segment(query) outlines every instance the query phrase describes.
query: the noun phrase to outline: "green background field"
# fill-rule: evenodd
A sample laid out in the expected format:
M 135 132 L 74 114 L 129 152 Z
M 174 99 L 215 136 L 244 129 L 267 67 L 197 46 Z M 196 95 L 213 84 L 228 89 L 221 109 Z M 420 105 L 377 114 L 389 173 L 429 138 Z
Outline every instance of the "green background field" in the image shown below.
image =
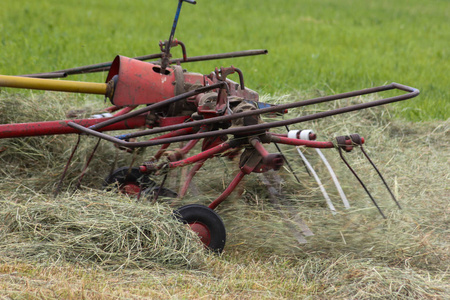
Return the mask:
M 184 4 L 176 34 L 177 38 L 187 44 L 188 54 L 192 56 L 250 49 L 268 49 L 268 56 L 198 63 L 184 65 L 191 71 L 209 73 L 217 66 L 233 65 L 243 70 L 247 85 L 261 93 L 283 94 L 298 91 L 320 90 L 330 94 L 397 82 L 419 88 L 422 94 L 417 98 L 395 106 L 397 114 L 411 120 L 446 119 L 450 117 L 450 96 L 448 90 L 450 23 L 450 2 L 446 0 L 357 1 L 353 0 L 268 0 L 250 1 L 246 0 L 206 1 L 199 0 L 196 6 Z M 158 41 L 168 39 L 177 3 L 175 0 L 107 1 L 90 0 L 68 1 L 47 0 L 37 1 L 23 1 L 3 0 L 0 12 L 0 33 L 2 54 L 0 58 L 0 74 L 12 75 L 50 71 L 112 60 L 116 54 L 132 57 L 159 52 Z M 103 82 L 104 73 L 93 76 L 82 76 L 77 79 Z M 180 50 L 174 48 L 174 56 L 180 56 Z

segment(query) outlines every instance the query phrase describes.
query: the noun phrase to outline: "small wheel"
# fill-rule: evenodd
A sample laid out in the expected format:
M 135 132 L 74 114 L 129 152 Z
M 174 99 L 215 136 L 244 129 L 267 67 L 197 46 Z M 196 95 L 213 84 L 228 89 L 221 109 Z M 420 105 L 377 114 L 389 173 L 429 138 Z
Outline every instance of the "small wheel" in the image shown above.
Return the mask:
M 220 253 L 222 252 L 226 241 L 226 232 L 224 224 L 219 215 L 213 210 L 205 206 L 197 204 L 189 204 L 191 205 L 182 206 L 174 212 L 177 218 L 184 223 L 189 225 L 193 231 L 198 234 L 202 242 L 206 247 L 215 252 Z
M 156 183 L 140 172 L 138 167 L 122 167 L 117 169 L 104 180 L 103 185 L 106 189 L 111 189 L 111 185 L 117 186 L 120 192 L 124 194 L 131 195 L 137 195 L 140 189 L 147 189 L 153 186 L 156 186 Z

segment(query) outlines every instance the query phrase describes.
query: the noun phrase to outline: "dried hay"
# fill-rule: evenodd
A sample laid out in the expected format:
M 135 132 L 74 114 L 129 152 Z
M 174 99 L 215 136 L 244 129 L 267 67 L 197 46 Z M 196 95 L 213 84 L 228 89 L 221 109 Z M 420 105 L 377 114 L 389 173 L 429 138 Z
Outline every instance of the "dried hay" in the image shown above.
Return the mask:
M 80 263 L 94 263 L 100 266 L 114 268 L 130 267 L 147 268 L 156 265 L 197 267 L 203 264 L 206 254 L 194 233 L 172 217 L 172 210 L 165 205 L 146 205 L 133 202 L 129 198 L 104 191 L 86 190 L 72 194 L 73 186 L 92 148 L 91 138 L 83 139 L 65 182 L 67 191 L 54 200 L 52 195 L 76 138 L 62 135 L 55 136 L 0 140 L 0 145 L 4 150 L 0 155 L 0 159 L 3 167 L 0 174 L 0 256 L 4 258 L 15 258 L 41 262 L 52 262 L 65 261 Z M 22 96 L 2 98 L 0 102 L 0 120 L 5 123 L 35 120 L 44 120 L 64 118 L 65 111 L 72 108 L 64 95 L 49 94 L 38 95 L 24 101 Z M 99 150 L 100 156 L 112 158 L 94 160 L 83 182 L 99 188 L 115 160 L 116 150 L 112 145 L 105 144 Z M 129 164 L 128 158 L 121 163 Z
M 17 180 L 37 191 L 48 193 L 54 191 L 67 161 L 77 141 L 77 135 L 70 134 L 38 137 L 28 137 L 13 139 L 0 139 L 0 159 L 3 167 L 0 171 L 1 176 Z M 76 99 L 71 95 L 63 93 L 40 93 L 34 95 L 31 91 L 29 95 L 0 93 L 0 123 L 14 123 L 58 120 L 67 119 L 66 115 L 71 111 L 81 107 L 77 118 L 86 118 L 101 111 L 105 106 L 103 101 L 93 100 L 88 97 Z M 123 152 L 110 143 L 101 142 L 82 182 L 84 186 L 95 188 L 101 187 L 102 181 L 116 167 L 131 165 L 133 161 L 142 161 L 143 152 L 137 152 L 132 155 L 123 155 Z M 90 137 L 82 136 L 81 140 L 67 173 L 63 187 L 69 190 L 77 183 L 80 174 L 84 168 L 89 157 L 94 149 L 98 139 Z
M 23 188 L 18 188 L 14 194 L 8 195 L 0 201 L 0 217 L 2 221 L 0 235 L 0 255 L 5 258 L 17 258 L 41 263 L 72 262 L 82 264 L 94 264 L 102 267 L 115 269 L 127 267 L 148 268 L 157 265 L 199 267 L 204 263 L 205 255 L 202 246 L 189 228 L 179 223 L 171 214 L 171 210 L 167 206 L 157 205 L 141 205 L 108 193 L 86 192 L 62 196 L 56 199 L 40 194 L 31 195 Z
M 228 234 L 225 255 L 232 260 L 236 257 L 249 256 L 249 260 L 283 257 L 292 274 L 305 284 L 316 280 L 318 287 L 311 294 L 326 298 L 333 294 L 343 298 L 444 298 L 449 291 L 448 263 L 450 250 L 448 213 L 450 193 L 448 184 L 450 172 L 450 120 L 422 123 L 411 123 L 392 118 L 387 108 L 380 107 L 297 125 L 290 129 L 310 128 L 317 132 L 319 140 L 329 140 L 338 135 L 357 133 L 366 138 L 365 148 L 386 179 L 404 209 L 398 210 L 376 174 L 357 149 L 346 156 L 365 182 L 387 216 L 386 220 L 381 217 L 363 190 L 344 165 L 335 149 L 323 151 L 335 170 L 352 207 L 348 211 L 344 208 L 324 166 L 313 151 L 306 150 L 306 154 L 321 178 L 338 211 L 336 215 L 331 214 L 316 183 L 305 171 L 294 147 L 281 147 L 302 183 L 297 183 L 287 168 L 280 172 L 283 179 L 281 189 L 289 206 L 280 212 L 270 201 L 267 189 L 254 174 L 247 176 L 242 186 L 217 209 L 225 222 Z M 74 262 L 88 261 L 116 268 L 126 266 L 146 267 L 155 263 L 196 266 L 205 259 L 185 229 L 173 223 L 167 207 L 137 203 L 116 195 L 88 190 L 54 199 L 49 196 L 71 151 L 73 137 L 58 137 L 0 140 L 0 145 L 7 149 L 0 156 L 3 167 L 0 179 L 0 190 L 2 197 L 2 229 L 1 256 L 27 257 L 41 261 L 61 259 Z M 194 180 L 195 189 L 182 200 L 171 201 L 173 207 L 191 203 L 209 204 L 226 186 L 236 172 L 236 163 L 220 158 L 206 163 Z M 131 165 L 132 158 L 116 154 L 116 148 L 103 142 L 84 181 L 85 186 L 98 187 L 113 165 Z M 66 183 L 67 191 L 73 185 L 92 146 L 92 139 L 84 138 L 84 143 L 76 157 Z M 362 97 L 290 111 L 289 118 L 371 99 Z M 295 237 L 296 217 L 301 217 L 316 235 L 307 238 L 308 244 L 299 244 Z M 300 94 L 263 100 L 269 102 L 283 102 L 308 98 Z M 177 189 L 179 170 L 170 172 L 174 177 L 168 180 L 169 187 Z M 5 121 L 3 106 L 0 120 Z
M 230 245 L 236 244 L 239 251 L 247 248 L 269 256 L 274 253 L 301 257 L 322 256 L 338 256 L 344 253 L 360 258 L 368 257 L 393 266 L 405 265 L 430 269 L 444 270 L 449 257 L 449 232 L 448 219 L 450 194 L 448 183 L 450 172 L 450 154 L 448 146 L 450 142 L 450 121 L 422 123 L 409 123 L 391 118 L 388 109 L 381 107 L 297 125 L 294 129 L 311 128 L 318 134 L 318 140 L 331 140 L 334 136 L 358 132 L 366 138 L 365 148 L 384 176 L 403 208 L 399 211 L 378 176 L 357 148 L 345 157 L 361 176 L 387 217 L 386 221 L 381 217 L 360 185 L 342 162 L 336 150 L 322 150 L 337 174 L 352 207 L 345 209 L 326 169 L 314 151 L 307 150 L 307 156 L 320 176 L 338 212 L 335 216 L 330 212 L 314 179 L 307 174 L 294 147 L 283 147 L 283 152 L 293 166 L 302 183 L 297 183 L 286 167 L 283 175 L 282 191 L 291 205 L 288 209 L 295 208 L 295 213 L 305 221 L 316 235 L 307 238 L 308 243 L 304 245 L 297 244 L 290 226 L 286 226 L 286 218 L 270 205 L 264 185 L 253 174 L 247 178 L 244 195 L 239 199 L 229 200 L 230 205 L 224 204 L 222 216 L 228 222 L 227 227 L 230 232 Z M 334 104 L 316 106 L 310 111 L 290 111 L 292 116 L 330 109 Z M 351 102 L 372 100 L 366 97 L 340 101 L 337 106 Z M 295 221 L 292 217 L 287 220 L 295 226 Z

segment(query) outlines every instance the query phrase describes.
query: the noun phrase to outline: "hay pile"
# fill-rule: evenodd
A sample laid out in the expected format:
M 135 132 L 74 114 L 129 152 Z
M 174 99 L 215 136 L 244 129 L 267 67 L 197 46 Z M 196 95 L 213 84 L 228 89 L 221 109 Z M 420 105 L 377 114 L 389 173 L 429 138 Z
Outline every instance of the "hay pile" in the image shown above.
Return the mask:
M 106 192 L 101 190 L 102 180 L 115 165 L 128 165 L 133 158 L 129 155 L 118 158 L 118 150 L 111 144 L 102 144 L 83 181 L 83 191 L 72 194 L 79 175 L 96 140 L 84 137 L 75 156 L 63 185 L 62 195 L 54 199 L 52 195 L 76 140 L 74 135 L 50 136 L 0 140 L 0 161 L 2 165 L 0 172 L 0 257 L 38 262 L 42 263 L 71 262 L 101 266 L 115 269 L 125 267 L 147 268 L 156 265 L 198 267 L 204 263 L 206 254 L 191 230 L 174 219 L 170 208 L 166 205 L 152 205 L 135 202 L 124 196 Z M 65 119 L 66 112 L 77 107 L 87 106 L 87 113 L 96 112 L 89 100 L 77 100 L 64 94 L 48 93 L 24 96 L 1 93 L 0 98 L 0 123 L 12 123 L 61 119 Z M 90 186 L 97 189 L 85 189 Z
M 14 139 L 0 139 L 0 160 L 3 166 L 0 170 L 0 177 L 18 181 L 36 191 L 47 193 L 54 191 L 67 161 L 77 141 L 77 135 L 62 135 L 18 138 Z M 58 120 L 67 119 L 66 115 L 73 111 L 79 111 L 77 118 L 87 118 L 107 107 L 102 100 L 88 98 L 76 98 L 72 95 L 65 93 L 34 93 L 30 91 L 27 95 L 17 94 L 0 93 L 0 124 Z M 91 188 L 100 188 L 103 180 L 110 172 L 116 168 L 129 165 L 134 161 L 143 161 L 142 156 L 145 152 L 140 152 L 133 155 L 125 155 L 110 143 L 101 142 L 82 182 L 83 186 Z M 71 163 L 64 181 L 62 190 L 72 191 L 82 171 L 98 140 L 97 138 L 82 136 L 81 141 Z
M 447 291 L 450 291 L 448 281 L 448 276 L 445 272 L 439 273 L 432 273 L 411 268 L 399 267 L 393 267 L 380 264 L 370 258 L 360 259 L 356 259 L 350 255 L 343 255 L 338 258 L 312 257 L 301 262 L 305 263 L 293 268 L 293 269 L 301 282 L 316 282 L 315 298 L 320 299 L 440 299 L 445 299 Z
M 402 211 L 396 207 L 376 174 L 357 149 L 346 157 L 363 179 L 388 218 L 383 220 L 359 184 L 342 163 L 337 152 L 332 149 L 323 151 L 335 170 L 352 207 L 345 210 L 324 166 L 313 151 L 307 151 L 306 155 L 320 176 L 339 213 L 331 214 L 314 179 L 309 178 L 294 147 L 281 147 L 301 181 L 297 183 L 287 168 L 280 171 L 282 192 L 290 206 L 284 210 L 290 213 L 288 218 L 272 205 L 266 188 L 255 174 L 248 175 L 239 189 L 217 208 L 227 227 L 227 243 L 224 254 L 240 258 L 247 256 L 249 261 L 283 257 L 289 267 L 282 276 L 292 276 L 306 285 L 313 280 L 320 286 L 314 295 L 339 295 L 345 298 L 401 297 L 443 297 L 449 289 L 448 265 L 450 249 L 448 215 L 449 211 L 450 137 L 450 120 L 438 122 L 412 123 L 392 118 L 388 109 L 380 107 L 293 126 L 291 130 L 310 128 L 318 132 L 318 140 L 330 140 L 337 135 L 358 133 L 366 138 L 365 149 L 379 168 L 402 205 Z M 167 207 L 136 203 L 125 197 L 86 189 L 78 193 L 54 199 L 50 196 L 71 150 L 73 137 L 61 136 L 0 141 L 0 145 L 7 149 L 0 154 L 0 161 L 4 167 L 0 172 L 1 216 L 0 256 L 44 262 L 59 260 L 90 263 L 117 268 L 126 266 L 144 268 L 157 264 L 198 266 L 202 264 L 206 255 L 187 229 L 174 222 Z M 219 158 L 207 162 L 194 179 L 195 188 L 183 200 L 172 202 L 175 207 L 192 203 L 208 204 L 223 190 L 235 175 L 237 162 Z M 113 163 L 119 166 L 130 164 L 130 155 L 116 157 L 116 150 L 109 144 L 103 142 L 84 181 L 85 187 L 99 187 L 102 178 L 108 174 Z M 75 160 L 65 186 L 68 191 L 81 169 L 92 143 L 89 139 L 83 138 L 85 143 Z M 289 118 L 371 99 L 366 97 L 290 111 Z M 296 216 L 302 218 L 315 235 L 307 238 L 308 244 L 299 244 L 295 237 Z M 298 95 L 263 100 L 269 102 L 288 102 L 316 96 Z M 172 171 L 167 184 L 176 187 L 178 171 Z M 5 113 L 14 106 L 2 106 L 0 120 L 5 123 Z M 18 116 L 31 116 L 26 104 Z M 151 155 L 155 149 L 148 149 L 144 157 Z M 37 106 L 49 103 L 36 101 Z M 278 152 L 274 147 L 269 152 Z
M 115 269 L 127 267 L 149 268 L 159 264 L 172 267 L 179 266 L 198 267 L 204 263 L 205 254 L 202 246 L 189 228 L 181 224 L 171 215 L 171 211 L 168 207 L 159 205 L 142 205 L 112 194 L 100 194 L 96 192 L 86 192 L 62 196 L 56 199 L 40 194 L 24 196 L 23 191 L 18 191 L 16 195 L 4 195 L 0 201 L 0 217 L 2 221 L 0 227 L 0 256 L 4 258 L 18 259 L 43 263 L 70 262 L 81 264 L 88 264 Z

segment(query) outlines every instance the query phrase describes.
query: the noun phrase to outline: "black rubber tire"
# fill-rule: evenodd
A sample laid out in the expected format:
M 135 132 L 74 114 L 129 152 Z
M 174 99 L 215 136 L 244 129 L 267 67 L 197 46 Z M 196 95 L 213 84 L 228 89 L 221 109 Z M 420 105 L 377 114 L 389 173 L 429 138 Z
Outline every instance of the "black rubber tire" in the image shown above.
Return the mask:
M 127 183 L 134 183 L 137 185 L 141 186 L 142 190 L 156 186 L 155 182 L 140 172 L 138 167 L 132 167 L 131 169 L 128 167 L 122 167 L 113 171 L 109 176 L 105 178 L 103 183 L 103 187 L 107 189 L 111 189 L 111 186 L 114 185 L 119 187 Z
M 182 222 L 186 224 L 191 224 L 195 222 L 200 223 L 208 228 L 210 235 L 210 240 L 209 244 L 204 245 L 213 252 L 220 253 L 223 251 L 225 245 L 226 239 L 226 233 L 225 226 L 220 216 L 213 210 L 206 206 L 197 204 L 190 204 L 179 208 L 174 212 L 175 216 Z

